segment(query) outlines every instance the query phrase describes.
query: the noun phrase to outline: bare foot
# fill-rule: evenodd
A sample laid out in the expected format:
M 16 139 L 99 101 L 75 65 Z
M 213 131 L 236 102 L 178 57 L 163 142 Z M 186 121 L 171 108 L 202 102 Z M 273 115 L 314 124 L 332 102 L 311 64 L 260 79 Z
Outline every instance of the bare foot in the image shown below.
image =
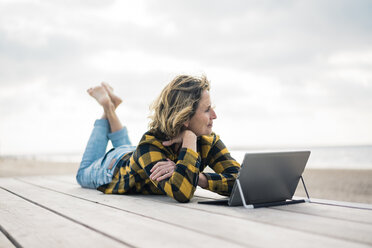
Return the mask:
M 99 104 L 105 108 L 109 107 L 110 104 L 113 104 L 107 92 L 104 87 L 100 86 L 96 86 L 96 87 L 88 89 L 87 91 L 92 97 L 96 99 Z
M 101 83 L 101 84 L 107 92 L 109 96 L 115 107 L 116 108 L 122 103 L 122 99 L 118 96 L 114 94 L 113 89 L 110 85 L 104 82 Z

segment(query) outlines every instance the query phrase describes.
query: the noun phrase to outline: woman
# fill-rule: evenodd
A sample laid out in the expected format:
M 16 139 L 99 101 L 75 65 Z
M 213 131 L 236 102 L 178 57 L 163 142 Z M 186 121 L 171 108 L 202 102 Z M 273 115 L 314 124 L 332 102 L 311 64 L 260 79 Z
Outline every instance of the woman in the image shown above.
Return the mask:
M 107 84 L 89 89 L 88 93 L 97 100 L 104 110 L 102 118 L 96 121 L 77 174 L 77 181 L 82 187 L 95 188 L 107 194 L 127 194 L 131 193 L 154 194 L 165 194 L 180 202 L 187 202 L 192 198 L 197 185 L 201 187 L 223 195 L 230 195 L 234 183 L 239 170 L 240 166 L 232 157 L 218 136 L 212 132 L 213 121 L 217 116 L 211 105 L 209 93 L 209 82 L 205 77 L 199 78 L 183 75 L 177 77 L 164 88 L 157 100 L 153 103 L 150 130 L 144 134 L 137 147 L 131 146 L 126 129 L 120 122 L 116 114 L 115 110 L 121 102 L 120 98 L 113 93 L 113 89 Z M 105 154 L 108 139 L 112 142 L 114 148 Z M 210 166 L 216 173 L 203 173 L 206 166 Z

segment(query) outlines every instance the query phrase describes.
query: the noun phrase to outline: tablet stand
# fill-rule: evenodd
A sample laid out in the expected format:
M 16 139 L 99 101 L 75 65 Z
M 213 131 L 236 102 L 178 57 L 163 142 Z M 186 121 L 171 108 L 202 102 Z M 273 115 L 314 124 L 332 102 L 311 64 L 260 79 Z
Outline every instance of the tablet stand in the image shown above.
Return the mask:
M 255 204 L 246 204 L 246 202 L 242 189 L 239 179 L 236 179 L 236 181 L 241 198 L 244 208 L 248 208 L 251 209 L 256 208 L 273 206 L 288 205 L 295 204 L 299 203 L 310 202 L 310 198 L 305 184 L 302 176 L 300 176 L 302 182 L 307 196 L 307 199 L 295 200 L 283 201 L 267 203 Z

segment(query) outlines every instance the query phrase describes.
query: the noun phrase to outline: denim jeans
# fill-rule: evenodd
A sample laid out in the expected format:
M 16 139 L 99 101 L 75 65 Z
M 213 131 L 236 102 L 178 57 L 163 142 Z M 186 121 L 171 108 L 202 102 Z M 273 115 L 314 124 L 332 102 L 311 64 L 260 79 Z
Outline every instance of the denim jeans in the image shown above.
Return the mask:
M 118 131 L 111 133 L 109 123 L 105 118 L 96 120 L 81 162 L 76 177 L 77 182 L 83 187 L 88 188 L 97 188 L 100 186 L 111 182 L 113 176 L 113 172 L 117 164 L 122 156 L 127 153 L 135 150 L 136 147 L 131 145 L 128 135 L 126 127 Z M 109 140 L 111 140 L 113 147 L 110 151 L 106 152 L 107 145 Z

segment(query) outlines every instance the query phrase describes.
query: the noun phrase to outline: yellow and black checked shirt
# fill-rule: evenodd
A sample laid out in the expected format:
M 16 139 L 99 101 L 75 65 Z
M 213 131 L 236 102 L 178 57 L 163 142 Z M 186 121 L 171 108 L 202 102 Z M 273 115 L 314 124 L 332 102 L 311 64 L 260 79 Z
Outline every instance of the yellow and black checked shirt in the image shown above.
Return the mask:
M 153 133 L 147 132 L 143 136 L 135 151 L 124 155 L 116 167 L 114 173 L 113 180 L 108 184 L 101 186 L 97 189 L 107 194 L 129 194 L 133 193 L 150 194 L 165 194 L 180 202 L 187 202 L 192 198 L 198 182 L 200 172 L 204 170 L 206 166 L 211 167 L 216 173 L 202 173 L 208 178 L 208 189 L 214 192 L 224 195 L 230 195 L 234 183 L 240 168 L 240 164 L 233 159 L 223 143 L 215 133 L 208 136 L 201 136 L 197 142 L 197 153 L 191 149 L 181 148 L 178 155 L 174 151 L 171 147 L 162 146 L 162 140 L 156 138 Z M 172 176 L 159 182 L 149 178 L 151 169 L 157 162 L 166 160 L 168 158 L 176 163 L 176 168 Z

